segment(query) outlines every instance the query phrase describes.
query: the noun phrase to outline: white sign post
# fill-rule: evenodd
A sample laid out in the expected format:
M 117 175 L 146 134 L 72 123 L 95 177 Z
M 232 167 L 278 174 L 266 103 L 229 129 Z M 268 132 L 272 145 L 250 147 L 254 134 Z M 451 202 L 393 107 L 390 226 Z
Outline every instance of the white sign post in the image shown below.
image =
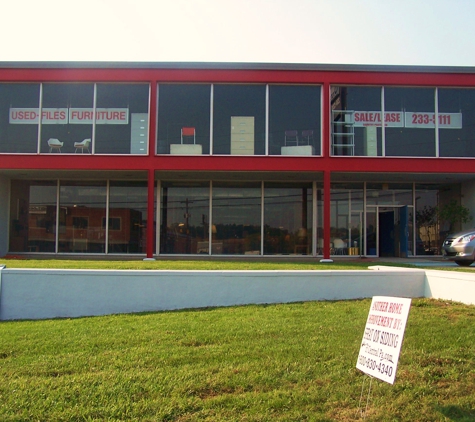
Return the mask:
M 375 296 L 372 301 L 361 345 L 356 367 L 368 375 L 382 380 L 393 385 L 395 379 L 399 356 L 407 320 L 411 304 L 411 299 L 404 298 Z

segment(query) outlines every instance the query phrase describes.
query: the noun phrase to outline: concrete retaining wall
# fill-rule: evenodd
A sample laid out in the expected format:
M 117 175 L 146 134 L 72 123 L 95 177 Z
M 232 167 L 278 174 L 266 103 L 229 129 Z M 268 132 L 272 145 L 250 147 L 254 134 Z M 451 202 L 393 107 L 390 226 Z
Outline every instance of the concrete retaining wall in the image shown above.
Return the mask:
M 450 300 L 460 302 L 467 304 L 475 305 L 475 273 L 457 272 L 426 270 L 425 297 Z
M 318 300 L 339 300 L 371 297 L 376 295 L 410 297 L 433 297 L 475 303 L 475 275 L 459 273 L 390 267 L 372 267 L 365 271 L 114 271 L 86 270 L 0 269 L 0 320 L 23 319 L 41 319 L 61 317 L 74 317 L 137 312 L 250 304 L 279 303 Z
M 400 271 L 291 271 L 121 271 L 12 269 L 4 268 L 1 273 L 0 319 L 37 319 L 61 317 L 73 317 L 135 312 L 236 305 L 256 303 L 278 303 L 313 300 L 331 300 L 360 298 L 381 295 L 420 297 L 424 295 L 424 272 L 420 270 Z

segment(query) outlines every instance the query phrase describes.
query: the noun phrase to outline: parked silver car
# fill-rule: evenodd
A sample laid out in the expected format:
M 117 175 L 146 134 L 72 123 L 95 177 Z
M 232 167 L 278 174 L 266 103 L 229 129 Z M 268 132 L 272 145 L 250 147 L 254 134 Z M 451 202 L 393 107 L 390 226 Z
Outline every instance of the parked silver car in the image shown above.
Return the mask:
M 444 258 L 454 261 L 457 264 L 461 266 L 470 266 L 475 260 L 475 229 L 471 229 L 471 230 L 459 232 L 448 236 L 444 241 L 442 246 Z

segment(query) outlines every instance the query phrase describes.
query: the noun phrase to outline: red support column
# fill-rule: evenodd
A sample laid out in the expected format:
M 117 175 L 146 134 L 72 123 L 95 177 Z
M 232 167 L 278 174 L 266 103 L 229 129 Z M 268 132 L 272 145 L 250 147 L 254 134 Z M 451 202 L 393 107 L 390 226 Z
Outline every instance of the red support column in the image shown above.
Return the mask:
M 147 211 L 147 232 L 146 255 L 147 259 L 153 259 L 155 242 L 155 223 L 154 225 L 155 217 L 154 209 L 155 201 L 155 171 L 152 169 L 148 169 L 148 188 Z
M 324 234 L 323 255 L 325 260 L 330 260 L 330 253 L 331 245 L 330 246 L 331 229 L 331 175 L 330 171 L 324 171 L 324 205 L 323 209 L 324 219 Z
M 330 245 L 331 227 L 331 180 L 330 145 L 331 139 L 330 127 L 331 121 L 330 98 L 330 84 L 326 81 L 323 86 L 322 99 L 322 105 L 323 111 L 322 116 L 323 156 L 326 162 L 325 169 L 323 173 L 324 178 L 323 201 L 324 199 L 323 210 L 323 223 L 324 227 L 323 232 L 324 239 L 323 246 L 323 260 L 327 261 L 330 260 L 331 243 Z

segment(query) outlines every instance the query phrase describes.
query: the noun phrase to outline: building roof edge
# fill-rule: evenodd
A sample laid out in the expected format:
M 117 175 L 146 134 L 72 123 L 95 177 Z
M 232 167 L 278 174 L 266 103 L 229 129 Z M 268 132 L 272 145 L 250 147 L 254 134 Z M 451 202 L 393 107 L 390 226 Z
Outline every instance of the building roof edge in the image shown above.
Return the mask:
M 143 62 L 123 61 L 119 62 L 111 61 L 26 61 L 0 62 L 0 69 L 86 69 L 90 68 L 101 69 L 172 69 L 237 70 L 275 70 L 298 71 L 328 71 L 351 72 L 359 71 L 364 72 L 433 73 L 475 73 L 475 67 L 469 66 L 390 65 L 368 64 L 329 64 L 321 63 L 317 64 L 309 63 L 264 63 L 242 62 Z

